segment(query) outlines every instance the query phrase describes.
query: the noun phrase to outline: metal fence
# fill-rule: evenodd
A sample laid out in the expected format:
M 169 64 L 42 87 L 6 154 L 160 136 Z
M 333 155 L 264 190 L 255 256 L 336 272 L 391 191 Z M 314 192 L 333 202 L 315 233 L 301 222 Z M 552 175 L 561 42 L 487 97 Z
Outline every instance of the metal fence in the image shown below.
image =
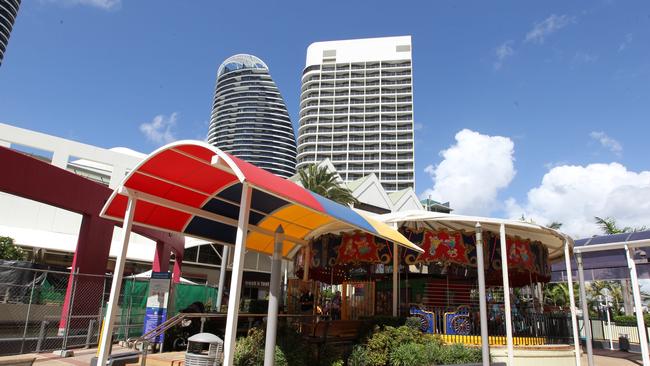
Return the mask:
M 465 343 L 480 343 L 480 322 L 478 289 L 472 284 L 439 282 L 425 283 L 420 290 L 421 296 L 409 296 L 423 312 L 413 312 L 412 306 L 408 306 L 410 315 L 420 318 L 423 325 L 429 328 L 429 332 L 443 336 L 447 341 Z M 561 344 L 571 343 L 573 339 L 570 314 L 563 312 L 549 312 L 545 311 L 533 286 L 527 286 L 511 291 L 511 300 L 510 313 L 514 343 L 522 345 Z M 505 299 L 502 287 L 490 287 L 487 292 L 487 309 L 488 331 L 491 344 L 505 344 L 506 334 Z M 417 288 L 411 286 L 411 290 L 415 293 Z
M 111 285 L 112 275 L 96 275 L 0 265 L 0 356 L 27 353 L 90 347 L 97 344 Z M 127 278 L 123 281 L 113 333 L 114 341 L 124 340 L 142 334 L 149 280 Z M 205 285 L 177 285 L 174 291 L 184 295 L 170 306 L 169 317 L 188 303 L 199 301 L 210 304 L 216 296 L 216 288 Z M 69 290 L 70 300 L 66 307 L 65 298 Z
M 601 341 L 607 341 L 611 339 L 614 342 L 618 342 L 620 336 L 628 338 L 629 342 L 635 344 L 639 344 L 639 330 L 637 326 L 617 325 L 612 321 L 610 325 L 606 320 L 590 319 L 593 339 Z M 582 319 L 579 322 L 581 337 L 585 337 L 583 323 Z M 643 329 L 647 334 L 650 334 L 650 328 Z

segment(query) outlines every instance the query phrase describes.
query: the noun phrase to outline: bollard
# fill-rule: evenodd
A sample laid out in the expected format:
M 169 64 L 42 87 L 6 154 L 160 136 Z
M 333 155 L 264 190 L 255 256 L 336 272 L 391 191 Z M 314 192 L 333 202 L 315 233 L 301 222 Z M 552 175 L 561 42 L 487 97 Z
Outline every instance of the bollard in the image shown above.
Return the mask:
M 45 340 L 46 336 L 46 328 L 49 322 L 45 320 L 41 322 L 41 324 L 37 344 L 35 352 L 37 353 L 41 351 L 41 349 L 42 345 Z
M 89 322 L 87 333 L 85 348 L 87 349 L 90 348 L 90 344 L 92 337 L 95 319 L 90 319 Z

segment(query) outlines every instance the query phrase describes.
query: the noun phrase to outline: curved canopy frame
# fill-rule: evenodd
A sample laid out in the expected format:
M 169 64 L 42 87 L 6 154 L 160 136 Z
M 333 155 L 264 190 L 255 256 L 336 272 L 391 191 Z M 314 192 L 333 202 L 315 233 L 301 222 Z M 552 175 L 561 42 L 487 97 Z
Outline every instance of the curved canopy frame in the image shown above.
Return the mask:
M 179 141 L 162 147 L 151 154 L 127 175 L 119 188 L 114 191 L 102 210 L 101 217 L 122 221 L 126 210 L 129 193 L 138 199 L 133 224 L 171 232 L 175 232 L 227 245 L 234 245 L 236 236 L 242 188 L 246 182 L 252 189 L 248 227 L 250 231 L 246 243 L 246 249 L 272 255 L 274 231 L 278 225 L 282 225 L 285 233 L 285 241 L 282 254 L 286 257 L 295 254 L 295 246 L 304 244 L 316 233 L 360 230 L 417 251 L 422 251 L 395 230 L 363 213 L 350 209 L 311 192 L 291 182 L 257 167 L 204 142 L 194 141 Z
M 405 211 L 381 215 L 376 217 L 381 221 L 388 224 L 393 223 L 399 223 L 406 224 L 415 228 L 426 227 L 436 230 L 443 229 L 457 231 L 474 232 L 476 224 L 480 223 L 483 229 L 498 233 L 502 224 L 505 226 L 509 235 L 540 242 L 549 250 L 549 260 L 555 260 L 560 259 L 563 255 L 565 243 L 568 242 L 571 249 L 573 246 L 573 240 L 562 232 L 540 225 L 528 222 L 514 220 L 473 216 L 469 216 L 417 210 Z

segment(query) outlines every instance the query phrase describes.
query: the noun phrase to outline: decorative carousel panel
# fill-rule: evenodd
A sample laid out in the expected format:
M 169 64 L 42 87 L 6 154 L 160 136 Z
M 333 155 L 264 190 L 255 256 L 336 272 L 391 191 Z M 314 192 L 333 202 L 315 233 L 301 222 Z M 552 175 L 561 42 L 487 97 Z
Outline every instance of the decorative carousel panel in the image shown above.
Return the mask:
M 453 263 L 465 265 L 470 265 L 468 253 L 468 249 L 463 242 L 461 233 L 450 233 L 446 231 L 433 231 L 425 230 L 423 239 L 421 246 L 424 251 L 417 257 L 416 262 L 425 263 L 434 262 Z
M 509 268 L 513 268 L 524 269 L 530 271 L 534 271 L 534 259 L 531 251 L 530 242 L 517 238 L 512 238 L 508 237 L 506 240 L 506 245 L 508 262 Z
M 343 235 L 341 244 L 338 248 L 338 254 L 336 262 L 338 264 L 378 263 L 381 262 L 379 255 L 380 246 L 385 246 L 385 243 L 376 243 L 375 238 L 373 235 L 356 231 L 353 233 L 344 233 Z

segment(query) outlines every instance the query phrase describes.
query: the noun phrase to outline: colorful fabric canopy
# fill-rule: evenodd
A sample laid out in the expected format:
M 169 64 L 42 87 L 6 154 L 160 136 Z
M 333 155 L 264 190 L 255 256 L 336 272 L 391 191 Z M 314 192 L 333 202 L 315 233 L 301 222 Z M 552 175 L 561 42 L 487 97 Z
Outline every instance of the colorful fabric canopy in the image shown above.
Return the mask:
M 359 230 L 390 241 L 419 252 L 419 248 L 394 229 L 361 213 L 327 199 L 205 143 L 197 141 L 179 141 L 165 146 L 152 153 L 132 171 L 127 176 L 120 187 L 114 191 L 102 210 L 102 217 L 123 221 L 128 199 L 127 191 L 132 192 L 138 200 L 134 215 L 134 224 L 197 237 L 223 244 L 235 244 L 242 188 L 247 183 L 252 189 L 249 219 L 249 233 L 246 244 L 247 249 L 269 254 L 273 253 L 273 235 L 278 225 L 282 225 L 286 240 L 283 247 L 283 256 L 290 256 L 297 244 L 304 243 L 316 233 L 337 232 Z

